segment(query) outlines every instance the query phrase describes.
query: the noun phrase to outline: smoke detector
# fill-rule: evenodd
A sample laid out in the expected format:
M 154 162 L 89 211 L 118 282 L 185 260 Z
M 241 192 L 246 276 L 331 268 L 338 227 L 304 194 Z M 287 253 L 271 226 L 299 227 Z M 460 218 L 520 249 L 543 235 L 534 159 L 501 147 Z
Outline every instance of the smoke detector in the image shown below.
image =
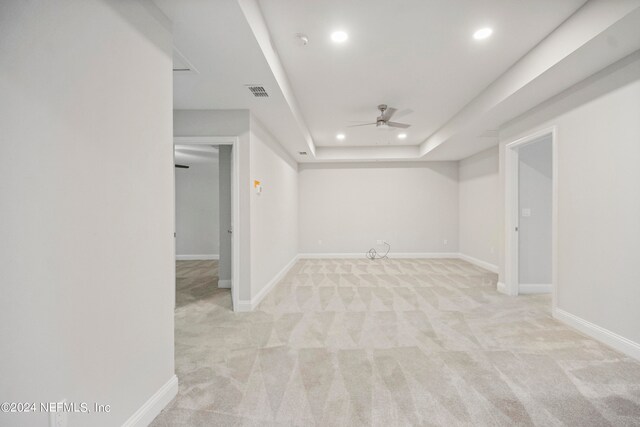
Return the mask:
M 308 36 L 302 33 L 296 33 L 295 35 L 299 43 L 303 46 L 304 46 L 308 45 L 309 41 L 309 40 Z

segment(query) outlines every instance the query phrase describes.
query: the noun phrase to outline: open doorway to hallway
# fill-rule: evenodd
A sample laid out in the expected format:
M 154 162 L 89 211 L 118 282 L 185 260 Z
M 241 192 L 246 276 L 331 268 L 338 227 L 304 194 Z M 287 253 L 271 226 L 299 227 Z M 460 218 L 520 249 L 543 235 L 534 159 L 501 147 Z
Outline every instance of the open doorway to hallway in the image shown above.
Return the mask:
M 550 293 L 554 295 L 552 299 L 555 305 L 555 269 L 556 183 L 555 162 L 554 158 L 555 144 L 555 133 L 552 128 L 506 144 L 506 205 L 507 209 L 506 234 L 506 278 L 507 290 L 511 295 Z
M 518 293 L 551 293 L 552 271 L 552 186 L 553 181 L 552 164 L 552 139 L 550 134 L 518 148 L 519 153 L 518 172 Z
M 220 146 L 208 144 L 176 144 L 174 154 L 175 166 L 176 250 L 176 308 L 179 309 L 192 303 L 205 300 L 216 299 L 218 303 L 233 309 L 231 293 L 231 232 L 231 145 Z

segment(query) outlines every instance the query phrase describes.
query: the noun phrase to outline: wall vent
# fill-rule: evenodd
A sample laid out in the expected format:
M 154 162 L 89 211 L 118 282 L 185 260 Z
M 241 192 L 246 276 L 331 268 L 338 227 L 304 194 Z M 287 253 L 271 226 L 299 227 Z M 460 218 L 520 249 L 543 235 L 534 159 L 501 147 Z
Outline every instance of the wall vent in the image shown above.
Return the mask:
M 307 155 L 307 152 L 305 151 L 301 151 L 300 150 L 299 155 Z
M 267 92 L 263 86 L 257 85 L 246 85 L 252 94 L 256 97 L 267 97 L 269 96 Z

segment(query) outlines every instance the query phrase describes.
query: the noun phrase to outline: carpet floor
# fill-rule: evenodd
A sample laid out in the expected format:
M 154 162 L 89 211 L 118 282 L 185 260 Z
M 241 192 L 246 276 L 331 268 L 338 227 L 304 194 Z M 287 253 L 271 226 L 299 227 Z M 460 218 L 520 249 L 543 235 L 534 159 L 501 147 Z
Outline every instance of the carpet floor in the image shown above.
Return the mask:
M 496 275 L 457 259 L 336 260 L 300 260 L 252 313 L 232 313 L 230 291 L 217 288 L 217 265 L 215 261 L 180 261 L 177 268 L 176 347 L 176 370 L 180 385 L 178 395 L 151 425 L 159 426 L 288 425 L 348 426 L 365 425 L 388 426 L 422 425 L 447 426 L 640 426 L 640 364 L 551 318 L 549 294 L 511 297 L 496 292 Z

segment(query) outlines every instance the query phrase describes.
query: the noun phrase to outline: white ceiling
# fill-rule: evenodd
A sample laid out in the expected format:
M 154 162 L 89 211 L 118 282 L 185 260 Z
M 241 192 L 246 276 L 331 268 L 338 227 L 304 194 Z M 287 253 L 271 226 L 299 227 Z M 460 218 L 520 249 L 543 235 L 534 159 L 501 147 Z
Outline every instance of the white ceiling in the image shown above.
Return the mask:
M 421 143 L 583 4 L 584 0 L 546 0 L 524 1 L 502 0 L 406 0 L 399 2 L 384 0 L 361 0 L 355 1 L 333 0 L 259 0 L 273 42 L 285 68 L 316 146 L 416 145 Z M 347 128 L 351 120 L 373 122 L 378 114 L 376 106 L 382 102 L 401 110 L 410 109 L 415 111 L 396 120 L 412 124 L 406 131 L 408 138 L 402 141 L 397 138 L 398 131 L 382 131 L 374 126 Z M 486 26 L 494 28 L 494 35 L 487 40 L 477 41 L 471 36 L 475 30 Z M 343 44 L 332 43 L 330 33 L 339 29 L 349 33 L 349 39 Z M 305 47 L 295 37 L 295 33 L 305 33 L 310 40 Z M 345 141 L 338 141 L 335 136 L 340 132 L 347 134 Z
M 183 67 L 187 63 L 197 69 L 196 73 L 174 72 L 174 109 L 250 109 L 257 118 L 264 123 L 279 141 L 291 152 L 306 150 L 307 146 L 257 42 L 237 2 L 232 0 L 153 0 L 158 7 L 172 22 L 174 41 L 178 56 L 174 50 L 174 66 Z M 269 98 L 256 98 L 247 90 L 246 84 L 262 84 L 269 94 Z
M 458 160 L 497 144 L 497 130 L 505 123 L 640 48 L 640 1 L 530 0 L 406 0 L 399 2 L 374 0 L 153 0 L 173 24 L 176 64 L 192 66 L 198 72 L 174 73 L 174 109 L 249 109 L 298 162 L 414 160 Z M 384 131 L 371 127 L 346 128 L 355 121 L 374 121 L 380 102 L 400 110 L 393 120 L 412 124 L 404 141 L 396 139 L 397 131 Z M 261 83 L 269 93 L 269 98 L 254 98 L 244 85 Z M 495 30 L 491 38 L 483 41 L 473 40 L 472 32 L 487 25 Z M 330 32 L 340 29 L 349 33 L 348 41 L 338 46 L 330 41 Z M 310 40 L 304 47 L 295 36 L 303 32 Z M 346 133 L 345 141 L 336 140 L 336 133 Z M 309 152 L 307 156 L 298 155 L 299 150 Z

